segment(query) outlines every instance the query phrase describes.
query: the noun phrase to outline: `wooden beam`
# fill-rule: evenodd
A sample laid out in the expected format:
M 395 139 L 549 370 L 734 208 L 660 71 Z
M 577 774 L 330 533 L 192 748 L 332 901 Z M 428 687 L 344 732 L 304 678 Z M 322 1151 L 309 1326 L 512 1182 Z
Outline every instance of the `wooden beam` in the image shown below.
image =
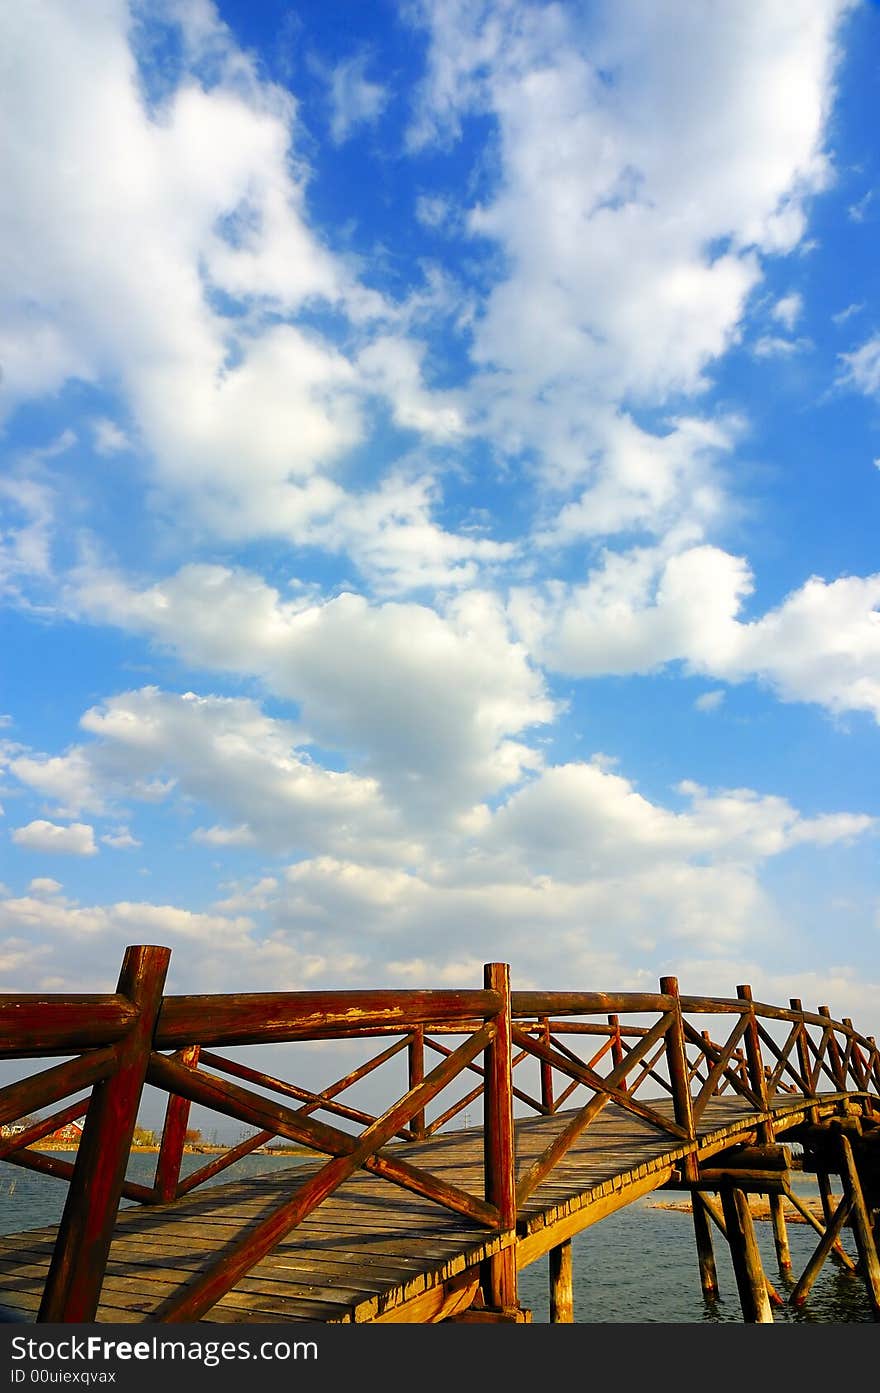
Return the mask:
M 38 1315 L 39 1322 L 90 1322 L 95 1317 L 145 1077 L 171 949 L 158 946 L 139 946 L 126 949 L 117 991 L 129 1000 L 138 1014 L 127 1035 L 117 1044 L 117 1069 L 111 1078 L 95 1086 L 77 1154 L 77 1158 Z

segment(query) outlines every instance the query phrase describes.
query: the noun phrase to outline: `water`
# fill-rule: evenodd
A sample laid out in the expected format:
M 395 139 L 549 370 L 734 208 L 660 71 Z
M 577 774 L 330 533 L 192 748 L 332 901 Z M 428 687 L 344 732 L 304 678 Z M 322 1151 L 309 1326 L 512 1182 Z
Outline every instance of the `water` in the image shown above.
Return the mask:
M 576 1323 L 742 1323 L 742 1315 L 726 1245 L 717 1231 L 712 1231 L 721 1299 L 707 1304 L 700 1290 L 691 1214 L 654 1208 L 650 1195 L 575 1236 L 572 1242 Z M 61 1215 L 67 1188 L 62 1181 L 0 1163 L 0 1234 L 56 1223 Z M 774 1322 L 818 1324 L 868 1322 L 873 1319 L 862 1280 L 827 1260 L 804 1308 L 773 1307 Z M 756 1231 L 765 1271 L 783 1297 L 790 1291 L 819 1241 L 811 1226 L 792 1222 L 787 1226 L 795 1276 L 786 1282 L 777 1270 L 770 1222 L 757 1221 Z M 521 1303 L 531 1309 L 535 1324 L 549 1321 L 547 1262 L 543 1258 L 520 1272 Z M 250 1155 L 206 1184 L 222 1184 L 231 1179 L 291 1164 L 290 1157 Z M 153 1182 L 156 1154 L 136 1153 L 131 1158 L 127 1178 L 147 1185 Z M 817 1194 L 813 1177 L 795 1172 L 793 1184 L 804 1199 Z M 183 1160 L 184 1175 L 204 1164 L 208 1157 L 188 1154 Z M 850 1231 L 844 1230 L 842 1245 L 854 1258 L 855 1249 Z M 682 1196 L 667 1193 L 662 1197 L 675 1200 Z

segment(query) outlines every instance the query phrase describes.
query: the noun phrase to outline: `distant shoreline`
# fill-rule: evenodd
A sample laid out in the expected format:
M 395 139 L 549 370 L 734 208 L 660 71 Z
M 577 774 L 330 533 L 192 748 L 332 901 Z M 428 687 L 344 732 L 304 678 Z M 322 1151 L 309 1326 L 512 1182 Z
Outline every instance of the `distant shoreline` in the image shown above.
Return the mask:
M 222 1144 L 210 1144 L 186 1145 L 183 1149 L 184 1155 L 212 1154 L 223 1154 L 233 1149 L 238 1143 Z M 43 1141 L 34 1143 L 26 1149 L 33 1151 L 58 1152 L 77 1152 L 78 1145 L 67 1143 L 50 1143 Z M 290 1155 L 311 1154 L 306 1147 L 268 1147 L 264 1145 L 255 1149 L 251 1154 Z M 133 1144 L 129 1150 L 133 1153 L 158 1153 L 160 1148 L 159 1144 L 145 1145 Z

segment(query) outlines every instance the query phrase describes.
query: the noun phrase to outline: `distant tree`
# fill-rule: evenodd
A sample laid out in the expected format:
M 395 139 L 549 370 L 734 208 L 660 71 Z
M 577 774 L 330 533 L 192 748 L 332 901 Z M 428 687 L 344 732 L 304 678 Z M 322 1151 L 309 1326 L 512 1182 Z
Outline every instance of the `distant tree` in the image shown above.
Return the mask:
M 190 1145 L 197 1145 L 201 1143 L 202 1139 L 202 1133 L 200 1129 L 187 1129 L 185 1132 L 185 1144 Z

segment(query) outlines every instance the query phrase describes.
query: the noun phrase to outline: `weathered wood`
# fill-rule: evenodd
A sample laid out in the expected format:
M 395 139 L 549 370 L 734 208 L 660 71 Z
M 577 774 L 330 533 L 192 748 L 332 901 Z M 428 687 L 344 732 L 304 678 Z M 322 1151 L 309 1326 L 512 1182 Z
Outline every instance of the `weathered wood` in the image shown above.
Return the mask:
M 704 1193 L 700 1193 L 694 1197 L 699 1200 L 701 1206 L 716 1225 L 723 1237 L 727 1240 L 727 1227 L 723 1213 L 720 1207 L 715 1203 Z M 780 1307 L 785 1304 L 784 1300 L 769 1278 L 765 1273 L 764 1278 L 766 1291 L 768 1299 L 773 1306 Z
M 851 1143 L 845 1132 L 841 1131 L 839 1138 L 841 1158 L 841 1179 L 845 1197 L 849 1202 L 852 1214 L 852 1229 L 859 1255 L 861 1271 L 875 1320 L 880 1319 L 880 1261 L 875 1243 L 870 1216 L 865 1200 L 860 1178 L 855 1162 Z
M 0 1125 L 15 1121 L 28 1114 L 53 1104 L 75 1092 L 108 1078 L 116 1068 L 117 1054 L 114 1045 L 89 1052 L 80 1057 L 52 1067 L 37 1074 L 7 1085 L 0 1090 Z
M 156 1169 L 155 1190 L 159 1202 L 169 1202 L 176 1196 L 185 1144 L 185 1136 L 191 1105 L 190 1101 L 178 1095 L 169 1095 Z M 183 1067 L 194 1068 L 198 1065 L 199 1045 L 190 1045 L 177 1053 L 176 1058 Z
M 195 1102 L 328 1155 L 338 1157 L 349 1156 L 358 1144 L 351 1135 L 310 1118 L 201 1070 L 197 1072 L 186 1070 L 170 1058 L 154 1053 L 149 1066 L 148 1081 L 160 1087 L 181 1093 Z M 495 1222 L 495 1210 L 476 1198 L 405 1162 L 399 1157 L 372 1155 L 363 1160 L 364 1168 L 479 1222 L 491 1224 Z M 483 1045 L 473 1046 L 474 1036 L 460 1048 L 463 1057 Z M 492 1027 L 484 1026 L 478 1037 L 483 1041 Z
M 119 994 L 129 999 L 137 1013 L 136 1021 L 116 1047 L 116 1070 L 111 1078 L 95 1086 L 84 1129 L 39 1313 L 40 1322 L 77 1322 L 93 1320 L 97 1309 L 106 1260 L 124 1182 L 127 1160 L 145 1078 L 170 952 L 166 947 L 149 946 L 126 949 L 117 989 Z
M 753 1220 L 747 1198 L 740 1188 L 726 1184 L 720 1192 L 728 1242 L 745 1323 L 773 1323 L 773 1317 L 764 1274 L 756 1239 Z
M 222 1259 L 185 1286 L 182 1292 L 163 1303 L 156 1313 L 156 1319 L 171 1323 L 195 1321 L 232 1289 L 239 1280 L 348 1177 L 393 1137 L 402 1121 L 406 1121 L 458 1073 L 467 1059 L 484 1049 L 495 1034 L 493 1023 L 487 1023 L 483 1030 L 466 1040 L 450 1059 L 442 1061 L 423 1081 L 364 1131 L 347 1153 L 333 1157 L 299 1187 L 295 1195 L 260 1222 L 240 1241 L 224 1251 Z
M 554 1167 L 603 1108 L 613 1099 L 638 1115 L 644 1110 L 629 1097 L 619 1091 L 620 1082 L 631 1067 L 630 1055 L 620 1065 L 610 1071 L 606 1078 L 598 1080 L 598 1076 L 589 1086 L 599 1089 L 588 1103 L 576 1113 L 566 1126 L 550 1143 L 542 1155 L 535 1160 L 521 1176 L 517 1184 L 517 1204 L 522 1205 Z M 633 1053 L 647 1052 L 662 1038 L 669 1024 L 669 1015 L 664 1015 L 641 1040 Z M 588 1075 L 581 1081 L 588 1082 L 589 1071 L 582 1071 L 550 1050 L 550 1060 L 562 1059 L 556 1066 L 564 1072 Z M 680 1137 L 682 1128 L 661 1118 L 659 1124 Z M 535 1051 L 540 1056 L 547 1048 L 535 1041 Z M 660 1116 L 648 1108 L 651 1118 Z M 519 1033 L 514 1026 L 514 1038 Z
M 75 1165 L 54 1155 L 28 1150 L 23 1150 L 3 1157 L 6 1163 L 63 1180 L 69 1183 L 73 1179 L 75 1172 Z M 157 1197 L 154 1189 L 133 1182 L 123 1181 L 121 1194 L 125 1197 L 143 1203 L 154 1203 Z
M 425 1032 L 423 1024 L 419 1024 L 413 1029 L 408 1042 L 408 1086 L 411 1091 L 423 1082 L 425 1074 L 424 1052 L 425 1048 Z M 424 1135 L 426 1126 L 426 1114 L 423 1107 L 413 1115 L 409 1129 L 412 1136 L 417 1139 Z
M 704 1298 L 711 1301 L 717 1297 L 719 1289 L 708 1213 L 703 1195 L 696 1191 L 692 1198 L 693 1220 L 701 1288 Z
M 565 991 L 546 992 L 532 991 L 511 991 L 512 1014 L 514 1019 L 575 1014 L 642 1013 L 667 1012 L 673 1007 L 671 999 L 649 993 L 585 993 Z M 599 1028 L 607 1034 L 607 1025 Z
M 823 1207 L 826 1223 L 823 1225 L 787 1182 L 783 1192 L 786 1199 L 795 1207 L 802 1217 L 819 1235 L 823 1236 L 833 1216 L 833 1207 L 829 1204 L 827 1208 Z M 832 1257 L 851 1271 L 855 1271 L 855 1264 L 838 1241 L 832 1247 Z
M 500 1233 L 515 1232 L 517 1209 L 515 1169 L 516 1165 L 513 1116 L 512 1047 L 512 1015 L 509 968 L 507 964 L 489 963 L 484 966 L 484 988 L 499 998 L 500 1006 L 494 1021 L 493 1037 L 486 1047 L 484 1059 L 485 1083 L 484 1114 L 484 1173 L 485 1197 L 498 1211 Z M 482 1275 L 484 1297 L 487 1305 L 503 1308 L 518 1306 L 515 1247 L 509 1247 L 490 1259 Z
M 830 1253 L 851 1211 L 851 1201 L 845 1196 L 837 1207 L 819 1243 L 802 1274 L 791 1293 L 789 1300 L 792 1305 L 798 1307 L 804 1304 L 824 1262 Z
M 234 1147 L 214 1157 L 213 1160 L 178 1181 L 173 1198 L 181 1197 L 213 1177 L 274 1138 L 275 1134 L 268 1131 L 262 1131 L 244 1139 Z
M 111 1044 L 123 1038 L 137 1018 L 130 1001 L 118 994 L 43 995 L 37 994 L 18 995 L 0 994 L 0 1037 L 4 1042 L 3 1055 L 7 1058 L 45 1057 L 57 1054 L 70 1054 Z
M 176 1049 L 196 1041 L 204 1046 L 268 1043 L 310 1038 L 329 1038 L 342 1031 L 358 1033 L 376 1028 L 408 1030 L 417 1024 L 451 1023 L 474 1017 L 487 1018 L 496 1015 L 500 1004 L 494 992 L 474 990 L 377 991 L 366 990 L 165 997 L 156 1034 L 156 1049 Z
M 206 1050 L 201 1055 L 203 1064 L 229 1075 L 250 1082 L 284 1096 L 304 1102 L 307 1106 L 297 1110 L 298 1115 L 305 1116 L 317 1111 L 325 1111 L 350 1121 L 368 1125 L 376 1119 L 373 1115 L 337 1102 L 324 1093 L 319 1094 L 222 1056 Z M 405 1046 L 405 1040 L 400 1040 L 392 1049 L 382 1052 L 387 1058 Z M 363 1073 L 370 1072 L 365 1066 Z
M 5 1139 L 0 1139 L 0 1160 L 7 1159 L 11 1153 L 21 1150 L 43 1139 L 62 1127 L 84 1115 L 88 1110 L 89 1099 L 87 1098 L 73 1103 L 66 1108 L 28 1127 L 25 1131 Z
M 551 1323 L 574 1323 L 572 1244 L 570 1238 L 551 1249 L 548 1256 L 549 1278 L 549 1310 Z
M 776 1142 L 753 1145 L 742 1145 L 716 1152 L 711 1158 L 712 1166 L 733 1170 L 746 1169 L 765 1171 L 789 1171 L 791 1167 L 791 1147 Z

